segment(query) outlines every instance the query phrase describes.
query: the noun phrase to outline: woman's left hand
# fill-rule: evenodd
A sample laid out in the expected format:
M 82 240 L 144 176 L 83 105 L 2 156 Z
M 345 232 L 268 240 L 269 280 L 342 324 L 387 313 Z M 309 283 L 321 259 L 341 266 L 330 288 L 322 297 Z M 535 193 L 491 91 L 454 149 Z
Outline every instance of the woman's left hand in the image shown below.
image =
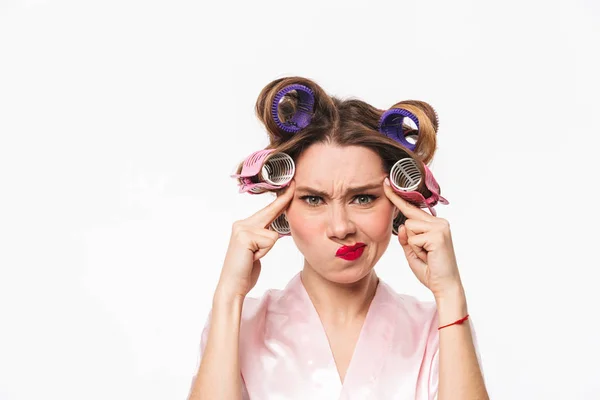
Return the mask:
M 385 194 L 390 200 L 407 218 L 404 224 L 399 227 L 398 238 L 403 249 L 409 265 L 415 275 L 427 288 L 431 290 L 436 300 L 455 295 L 457 291 L 462 292 L 462 285 L 455 256 L 449 224 L 447 220 L 432 215 L 402 199 L 399 195 L 395 193 L 389 184 L 389 178 L 385 178 L 384 187 Z

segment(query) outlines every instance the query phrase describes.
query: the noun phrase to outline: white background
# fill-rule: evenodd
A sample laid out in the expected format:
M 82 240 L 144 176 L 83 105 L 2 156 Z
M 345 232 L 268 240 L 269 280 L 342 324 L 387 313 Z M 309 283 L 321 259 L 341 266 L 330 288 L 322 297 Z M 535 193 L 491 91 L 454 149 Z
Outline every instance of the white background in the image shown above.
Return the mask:
M 489 392 L 494 399 L 600 399 L 599 343 L 598 179 L 600 4 L 596 1 L 352 1 L 252 2 L 148 1 L 0 0 L 0 400 L 41 399 L 185 399 L 197 365 L 199 342 L 234 220 L 244 218 L 268 203 L 272 197 L 239 195 L 230 174 L 238 160 L 267 145 L 267 136 L 252 112 L 258 92 L 272 79 L 293 74 L 313 78 L 331 95 L 361 98 L 382 109 L 404 99 L 426 100 L 436 108 L 440 116 L 439 145 L 432 169 L 451 205 L 435 207 L 441 217 L 450 220 L 459 264 L 476 330 Z M 253 296 L 269 288 L 282 288 L 301 267 L 302 259 L 290 238 L 282 239 L 263 261 L 263 272 Z M 433 299 L 410 272 L 399 245 L 394 240 L 376 270 L 396 290 L 425 299 Z

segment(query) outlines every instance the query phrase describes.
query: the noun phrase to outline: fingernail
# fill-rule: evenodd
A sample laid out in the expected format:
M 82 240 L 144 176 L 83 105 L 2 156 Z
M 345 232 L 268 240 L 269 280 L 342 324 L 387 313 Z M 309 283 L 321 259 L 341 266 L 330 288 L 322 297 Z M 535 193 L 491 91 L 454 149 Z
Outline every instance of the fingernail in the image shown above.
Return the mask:
M 386 177 L 384 181 L 384 184 L 388 186 L 390 186 L 390 182 L 388 177 Z

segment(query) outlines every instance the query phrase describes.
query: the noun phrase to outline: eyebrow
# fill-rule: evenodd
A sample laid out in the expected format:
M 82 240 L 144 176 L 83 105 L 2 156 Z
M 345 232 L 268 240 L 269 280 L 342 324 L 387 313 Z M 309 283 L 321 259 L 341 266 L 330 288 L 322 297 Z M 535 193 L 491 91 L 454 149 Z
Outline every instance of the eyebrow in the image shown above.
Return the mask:
M 360 194 L 373 189 L 381 188 L 382 184 L 378 183 L 369 184 L 350 188 L 346 192 L 346 194 Z M 301 186 L 296 188 L 296 192 L 307 192 L 317 196 L 328 198 L 330 197 L 330 194 L 324 191 L 319 190 L 315 189 L 305 186 Z

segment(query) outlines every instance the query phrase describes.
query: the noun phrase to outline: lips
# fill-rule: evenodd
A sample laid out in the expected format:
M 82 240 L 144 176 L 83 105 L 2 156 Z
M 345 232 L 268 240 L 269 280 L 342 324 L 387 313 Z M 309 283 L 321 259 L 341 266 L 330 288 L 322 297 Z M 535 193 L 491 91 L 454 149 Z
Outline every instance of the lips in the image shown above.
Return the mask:
M 351 246 L 343 246 L 338 249 L 335 256 L 346 260 L 355 260 L 361 256 L 367 244 L 361 243 L 357 243 Z

